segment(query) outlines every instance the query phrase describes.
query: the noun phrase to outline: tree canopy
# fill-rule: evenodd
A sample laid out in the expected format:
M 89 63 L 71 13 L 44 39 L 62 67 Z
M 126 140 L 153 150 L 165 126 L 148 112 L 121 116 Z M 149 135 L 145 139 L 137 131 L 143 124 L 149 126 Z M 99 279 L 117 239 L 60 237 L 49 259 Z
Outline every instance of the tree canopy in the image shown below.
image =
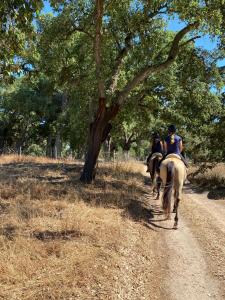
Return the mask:
M 156 1 L 138 0 L 98 0 L 94 1 L 82 0 L 74 1 L 54 0 L 50 1 L 55 14 L 41 14 L 42 1 L 20 1 L 3 1 L 0 7 L 2 27 L 0 35 L 1 42 L 7 46 L 0 49 L 2 82 L 1 93 L 1 117 L 10 129 L 10 135 L 15 144 L 18 136 L 25 135 L 22 145 L 27 149 L 42 139 L 43 148 L 51 144 L 58 149 L 64 146 L 79 157 L 87 155 L 81 180 L 89 183 L 94 177 L 96 163 L 102 144 L 110 136 L 113 145 L 127 151 L 133 148 L 137 152 L 138 147 L 146 147 L 153 131 L 158 131 L 164 134 L 168 123 L 176 123 L 181 135 L 185 137 L 187 151 L 194 159 L 224 159 L 224 151 L 220 149 L 220 142 L 215 142 L 224 125 L 224 67 L 217 64 L 224 56 L 224 0 L 204 1 L 196 0 L 188 1 L 184 0 Z M 217 47 L 211 52 L 197 46 L 195 41 L 204 34 L 218 39 Z M 176 32 L 167 29 L 169 21 L 181 20 L 183 28 Z M 147 152 L 142 151 L 142 156 Z

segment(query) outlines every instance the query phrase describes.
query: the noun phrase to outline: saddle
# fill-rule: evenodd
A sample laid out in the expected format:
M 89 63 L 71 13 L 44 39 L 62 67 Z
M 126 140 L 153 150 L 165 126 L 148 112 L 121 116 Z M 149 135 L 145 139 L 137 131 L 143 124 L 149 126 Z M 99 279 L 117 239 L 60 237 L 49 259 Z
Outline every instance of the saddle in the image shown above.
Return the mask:
M 180 160 L 181 160 L 181 158 L 178 154 L 172 153 L 170 154 L 168 154 L 165 158 L 165 159 L 170 158 L 176 158 Z
M 151 156 L 151 160 L 155 159 L 156 157 L 161 158 L 164 156 L 159 152 L 156 152 L 152 154 L 154 155 Z

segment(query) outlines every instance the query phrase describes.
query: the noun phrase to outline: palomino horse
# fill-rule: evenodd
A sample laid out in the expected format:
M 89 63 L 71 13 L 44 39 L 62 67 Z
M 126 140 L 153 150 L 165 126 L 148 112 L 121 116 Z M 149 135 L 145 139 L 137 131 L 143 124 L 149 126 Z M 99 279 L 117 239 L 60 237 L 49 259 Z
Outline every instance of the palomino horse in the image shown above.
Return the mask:
M 171 206 L 172 190 L 174 187 L 174 205 L 173 212 L 175 213 L 174 224 L 174 229 L 177 229 L 178 225 L 178 209 L 179 203 L 182 198 L 182 191 L 184 182 L 186 178 L 186 168 L 179 155 L 173 154 L 169 154 L 164 161 L 162 161 L 160 168 L 160 178 L 162 179 L 164 187 L 162 206 L 164 211 L 169 219 L 170 218 Z
M 159 176 L 159 163 L 162 158 L 163 157 L 161 153 L 157 152 L 151 156 L 151 157 L 148 163 L 148 169 L 150 173 L 151 181 L 152 179 L 153 191 L 153 195 L 156 191 L 157 193 L 157 198 L 155 199 L 159 199 L 160 190 L 161 180 Z

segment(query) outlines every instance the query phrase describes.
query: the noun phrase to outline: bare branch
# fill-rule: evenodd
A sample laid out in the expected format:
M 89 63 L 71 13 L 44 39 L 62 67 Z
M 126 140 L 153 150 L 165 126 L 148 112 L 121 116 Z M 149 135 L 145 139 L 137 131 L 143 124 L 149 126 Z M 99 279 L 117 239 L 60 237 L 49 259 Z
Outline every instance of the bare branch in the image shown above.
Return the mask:
M 195 41 L 197 39 L 201 37 L 202 36 L 196 36 L 186 41 L 180 45 L 180 48 L 190 43 Z
M 183 37 L 189 32 L 194 29 L 198 27 L 198 22 L 197 22 L 190 24 L 185 27 L 176 34 L 173 40 L 167 59 L 163 62 L 159 64 L 153 65 L 148 66 L 139 71 L 139 72 L 124 88 L 119 94 L 117 100 L 120 105 L 122 104 L 131 91 L 132 90 L 145 79 L 149 76 L 150 73 L 159 72 L 165 69 L 173 63 L 178 54 L 179 50 L 179 44 Z

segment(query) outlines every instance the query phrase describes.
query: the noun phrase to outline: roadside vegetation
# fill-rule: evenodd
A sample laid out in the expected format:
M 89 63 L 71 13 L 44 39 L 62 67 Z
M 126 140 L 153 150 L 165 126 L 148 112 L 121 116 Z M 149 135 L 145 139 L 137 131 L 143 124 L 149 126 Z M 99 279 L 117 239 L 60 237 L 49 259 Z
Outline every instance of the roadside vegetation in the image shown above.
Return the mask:
M 96 184 L 84 185 L 80 183 L 79 178 L 82 166 L 78 161 L 53 160 L 44 158 L 24 157 L 26 156 L 1 156 L 0 161 L 1 166 L 0 179 L 0 275 L 0 299 L 78 299 L 104 299 L 116 297 L 118 292 L 117 285 L 112 286 L 112 282 L 122 282 L 120 266 L 121 254 L 126 247 L 127 237 L 127 232 L 133 222 L 141 222 L 148 217 L 141 203 L 141 198 L 149 187 L 143 186 L 143 165 L 135 162 L 101 164 Z
M 222 163 L 215 164 L 209 163 L 203 163 L 194 166 L 190 168 L 189 173 L 188 179 L 197 187 L 203 190 L 209 191 L 208 197 L 212 199 L 225 199 L 225 165 Z

